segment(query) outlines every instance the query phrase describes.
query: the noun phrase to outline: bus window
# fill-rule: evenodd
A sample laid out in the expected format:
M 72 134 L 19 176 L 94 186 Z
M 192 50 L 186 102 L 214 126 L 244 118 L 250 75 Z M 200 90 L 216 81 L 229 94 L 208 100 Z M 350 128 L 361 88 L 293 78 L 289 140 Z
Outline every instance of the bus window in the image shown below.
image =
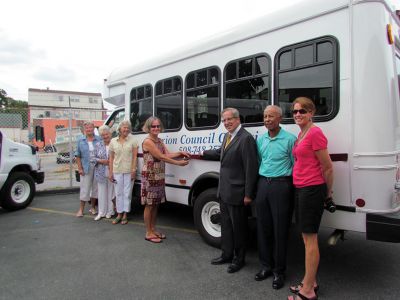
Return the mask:
M 284 123 L 288 123 L 293 122 L 290 109 L 294 99 L 300 96 L 304 96 L 308 97 L 314 101 L 316 108 L 315 121 L 326 121 L 332 119 L 336 114 L 338 110 L 338 59 L 337 40 L 331 37 L 321 38 L 297 44 L 285 47 L 279 50 L 275 59 L 275 101 L 283 110 Z
M 124 120 L 125 116 L 125 112 L 122 108 L 122 110 L 118 110 L 114 112 L 112 116 L 111 116 L 107 125 L 112 129 L 112 136 L 115 137 L 118 135 L 117 129 L 120 122 Z
M 132 125 L 132 132 L 141 132 L 145 121 L 151 116 L 153 115 L 152 108 L 152 86 L 149 84 L 137 87 L 132 89 L 130 95 L 131 110 L 130 117 L 130 121 Z
M 186 76 L 186 80 L 185 115 L 186 116 L 185 123 L 188 129 L 196 129 L 204 127 L 216 127 L 219 122 L 219 116 L 220 90 L 219 69 L 215 67 L 210 67 L 205 69 L 194 71 L 190 73 Z
M 174 77 L 172 78 L 166 79 L 156 82 L 155 109 L 155 114 L 162 122 L 166 131 L 180 130 L 182 123 L 182 79 L 179 77 Z
M 239 110 L 241 121 L 244 124 L 258 123 L 263 122 L 263 110 L 270 102 L 270 59 L 265 55 L 255 55 L 253 56 L 239 59 L 228 63 L 225 68 L 224 75 L 225 92 L 224 107 L 232 107 Z

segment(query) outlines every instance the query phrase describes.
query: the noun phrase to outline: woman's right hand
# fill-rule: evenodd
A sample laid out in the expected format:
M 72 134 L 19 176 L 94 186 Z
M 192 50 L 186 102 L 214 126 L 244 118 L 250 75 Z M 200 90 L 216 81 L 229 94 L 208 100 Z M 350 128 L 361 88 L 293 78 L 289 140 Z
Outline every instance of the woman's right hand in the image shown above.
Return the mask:
M 111 182 L 114 182 L 114 178 L 112 173 L 110 173 L 108 177 Z
M 84 176 L 84 172 L 82 168 L 79 168 L 78 171 L 81 176 Z
M 189 161 L 187 160 L 180 160 L 178 161 L 177 161 L 179 166 L 185 166 L 189 164 Z

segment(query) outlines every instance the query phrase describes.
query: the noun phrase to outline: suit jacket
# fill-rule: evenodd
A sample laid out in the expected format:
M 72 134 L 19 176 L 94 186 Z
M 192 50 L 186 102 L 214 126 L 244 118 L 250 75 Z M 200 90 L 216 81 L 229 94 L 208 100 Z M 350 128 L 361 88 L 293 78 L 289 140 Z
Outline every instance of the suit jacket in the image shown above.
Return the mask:
M 233 205 L 243 205 L 243 200 L 245 196 L 247 196 L 254 200 L 255 198 L 258 173 L 258 167 L 257 148 L 256 143 L 251 134 L 241 127 L 236 136 L 226 148 L 225 147 L 227 136 L 226 134 L 220 149 L 212 150 L 203 151 L 203 158 L 207 160 L 214 160 L 218 157 L 221 163 L 220 170 L 220 174 L 218 190 L 218 197 L 225 203 Z

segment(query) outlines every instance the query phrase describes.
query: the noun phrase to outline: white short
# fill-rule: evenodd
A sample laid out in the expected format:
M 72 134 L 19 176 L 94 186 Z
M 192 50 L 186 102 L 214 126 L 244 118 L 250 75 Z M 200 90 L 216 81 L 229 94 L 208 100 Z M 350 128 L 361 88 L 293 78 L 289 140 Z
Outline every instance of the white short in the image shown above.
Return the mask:
M 95 167 L 91 166 L 89 168 L 89 172 L 83 176 L 80 176 L 80 200 L 82 201 L 86 201 L 86 202 L 90 200 L 90 198 L 98 198 L 98 185 L 96 180 L 94 176 L 94 168 Z

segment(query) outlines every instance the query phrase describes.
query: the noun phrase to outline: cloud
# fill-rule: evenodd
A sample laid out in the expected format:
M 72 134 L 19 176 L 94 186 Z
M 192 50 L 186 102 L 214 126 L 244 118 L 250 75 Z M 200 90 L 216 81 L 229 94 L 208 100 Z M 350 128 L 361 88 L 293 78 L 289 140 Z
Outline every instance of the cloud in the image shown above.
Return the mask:
M 65 82 L 72 81 L 76 79 L 76 75 L 74 71 L 63 66 L 58 66 L 56 67 L 48 67 L 40 68 L 39 71 L 35 72 L 33 75 L 34 78 L 41 81 L 56 82 Z
M 46 52 L 42 49 L 34 49 L 33 45 L 29 42 L 25 40 L 11 39 L 4 33 L 0 30 L 0 64 L 10 65 L 27 64 L 32 63 L 32 62 L 46 57 Z

